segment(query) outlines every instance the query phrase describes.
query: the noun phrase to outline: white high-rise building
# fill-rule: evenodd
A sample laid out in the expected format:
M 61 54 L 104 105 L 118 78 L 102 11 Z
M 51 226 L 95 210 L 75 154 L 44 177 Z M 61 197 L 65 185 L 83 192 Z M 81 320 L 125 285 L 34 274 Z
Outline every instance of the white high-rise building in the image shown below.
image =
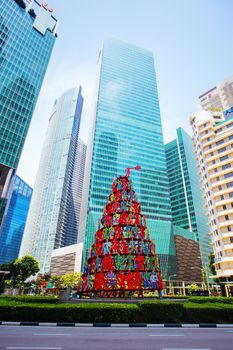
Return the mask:
M 198 162 L 199 172 L 200 177 L 205 199 L 210 231 L 209 232 L 211 237 L 213 250 L 215 258 L 215 265 L 217 277 L 230 279 L 233 278 L 233 118 L 225 120 L 221 112 L 200 111 L 196 113 L 189 119 L 193 130 L 193 137 L 195 145 L 196 158 Z
M 224 114 L 225 118 L 232 116 L 229 110 L 230 109 L 232 109 L 233 105 L 233 76 L 231 76 L 231 77 L 223 81 L 219 84 L 206 92 L 200 96 L 199 97 L 199 101 L 203 109 L 208 110 L 213 110 L 218 109 L 216 110 L 224 111 Z
M 49 123 L 40 161 L 33 194 L 20 251 L 20 256 L 27 254 L 33 255 L 39 262 L 40 268 L 42 272 L 49 271 L 50 267 L 52 250 L 77 243 L 78 230 L 84 166 L 86 147 L 81 140 L 79 143 L 79 129 L 82 111 L 83 99 L 80 89 L 72 89 L 63 94 L 54 104 Z

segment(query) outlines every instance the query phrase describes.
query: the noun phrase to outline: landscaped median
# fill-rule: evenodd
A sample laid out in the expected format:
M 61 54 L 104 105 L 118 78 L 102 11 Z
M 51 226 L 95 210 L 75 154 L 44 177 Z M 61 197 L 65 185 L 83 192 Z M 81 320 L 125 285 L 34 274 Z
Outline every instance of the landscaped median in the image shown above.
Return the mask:
M 97 323 L 191 323 L 233 323 L 233 298 L 191 298 L 184 302 L 162 301 L 141 301 L 136 304 L 121 304 L 120 301 L 116 304 L 97 302 L 99 303 L 59 304 L 56 298 L 34 297 L 0 297 L 0 321 L 49 322 Z

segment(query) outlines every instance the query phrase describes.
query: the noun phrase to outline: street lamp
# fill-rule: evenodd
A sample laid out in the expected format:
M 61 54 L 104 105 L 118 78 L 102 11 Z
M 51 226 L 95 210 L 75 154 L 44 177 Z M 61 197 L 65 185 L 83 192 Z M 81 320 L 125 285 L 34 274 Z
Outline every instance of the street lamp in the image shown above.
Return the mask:
M 207 286 L 208 293 L 210 296 L 210 289 L 209 282 L 207 274 L 208 269 L 207 268 L 206 263 L 201 264 L 203 265 L 203 270 L 204 268 L 205 275 Z
M 204 284 L 208 284 L 207 285 L 208 294 L 210 295 L 210 290 L 209 281 L 207 275 L 207 270 L 206 263 L 202 263 L 202 268 L 200 267 L 191 267 L 192 270 L 197 269 L 198 269 L 202 271 L 204 270 L 205 275 L 205 279 Z
M 174 274 L 170 275 L 168 279 L 169 285 L 169 293 L 171 293 L 171 277 L 173 277 L 177 276 L 177 274 Z

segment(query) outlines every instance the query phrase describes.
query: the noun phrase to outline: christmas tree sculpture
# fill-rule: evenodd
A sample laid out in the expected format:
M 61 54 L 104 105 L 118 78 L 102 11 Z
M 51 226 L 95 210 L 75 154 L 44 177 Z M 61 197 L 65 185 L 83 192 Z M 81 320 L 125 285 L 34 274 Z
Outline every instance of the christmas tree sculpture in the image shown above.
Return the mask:
M 88 253 L 85 264 L 82 280 L 82 291 L 84 295 L 107 297 L 120 297 L 131 296 L 134 292 L 138 291 L 138 296 L 142 296 L 144 291 L 162 290 L 162 284 L 158 258 L 155 254 L 155 245 L 150 239 L 145 217 L 142 213 L 136 194 L 132 187 L 132 182 L 129 178 L 130 174 L 130 168 L 127 168 L 125 176 L 118 177 L 112 184 L 112 191 L 104 208 L 103 215 L 99 223 L 98 229 L 95 235 L 95 241 Z M 140 165 L 133 169 L 140 170 Z

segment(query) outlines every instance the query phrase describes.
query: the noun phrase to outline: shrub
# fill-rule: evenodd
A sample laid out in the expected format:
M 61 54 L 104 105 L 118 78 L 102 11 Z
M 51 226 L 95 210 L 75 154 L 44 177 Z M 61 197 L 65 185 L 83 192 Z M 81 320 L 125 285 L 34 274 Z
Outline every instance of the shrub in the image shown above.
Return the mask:
M 47 322 L 72 322 L 91 323 L 95 322 L 100 323 L 118 323 L 139 322 L 138 311 L 137 305 L 131 304 L 79 304 L 76 305 L 72 304 L 65 304 L 57 305 L 49 304 L 45 305 L 41 304 L 20 304 L 11 302 L 6 305 L 0 305 L 0 320 L 8 321 Z
M 233 298 L 219 297 L 189 297 L 188 300 L 189 302 L 201 304 L 206 303 L 220 303 L 229 304 L 233 304 Z
M 190 296 L 178 295 L 170 295 L 172 296 L 167 295 L 163 295 L 163 299 L 188 299 L 189 297 Z
M 137 304 L 84 303 L 82 304 L 64 304 L 46 303 L 50 299 L 55 299 L 43 297 L 46 301 L 38 303 L 39 297 L 30 297 L 37 302 L 29 302 L 29 296 L 25 301 L 21 301 L 23 297 L 0 297 L 0 321 L 14 321 L 37 322 L 62 322 L 85 323 L 178 323 L 186 322 L 189 323 L 233 323 L 233 305 L 220 303 L 206 303 L 184 302 L 186 303 L 152 301 L 150 302 L 142 301 Z
M 184 306 L 184 322 L 197 323 L 233 323 L 233 306 L 228 304 L 216 303 L 208 303 L 204 304 L 192 303 L 185 303 Z
M 141 317 L 145 323 L 173 323 L 177 322 L 178 323 L 182 322 L 183 314 L 183 303 L 173 302 L 172 303 L 168 302 L 140 302 L 138 305 Z
M 1 297 L 0 295 L 0 304 L 5 300 L 9 302 L 12 301 L 27 303 L 44 303 L 55 304 L 59 302 L 58 298 L 54 297 L 38 296 L 19 295 L 15 296 L 2 295 Z

